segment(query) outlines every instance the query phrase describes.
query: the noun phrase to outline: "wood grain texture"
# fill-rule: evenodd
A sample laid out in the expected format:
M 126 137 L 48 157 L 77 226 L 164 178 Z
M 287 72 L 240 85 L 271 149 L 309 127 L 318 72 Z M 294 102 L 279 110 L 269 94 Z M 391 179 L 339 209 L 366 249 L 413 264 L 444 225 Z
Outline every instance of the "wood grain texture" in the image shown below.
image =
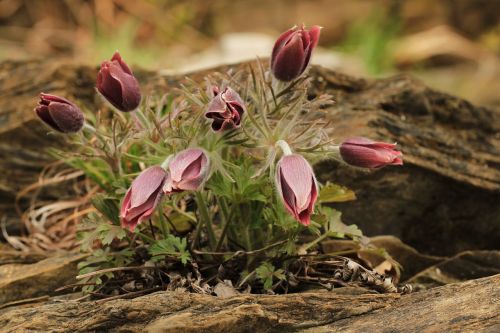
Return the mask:
M 80 303 L 69 301 L 45 304 L 40 306 L 5 310 L 0 313 L 0 332 L 86 332 L 90 331 L 125 332 L 228 332 L 393 332 L 494 332 L 500 328 L 500 274 L 491 277 L 438 287 L 430 290 L 401 296 L 397 294 L 366 294 L 356 289 L 342 288 L 335 292 L 324 292 L 281 295 L 249 295 L 225 298 L 181 292 L 161 292 L 129 300 L 115 300 L 104 303 L 88 302 Z

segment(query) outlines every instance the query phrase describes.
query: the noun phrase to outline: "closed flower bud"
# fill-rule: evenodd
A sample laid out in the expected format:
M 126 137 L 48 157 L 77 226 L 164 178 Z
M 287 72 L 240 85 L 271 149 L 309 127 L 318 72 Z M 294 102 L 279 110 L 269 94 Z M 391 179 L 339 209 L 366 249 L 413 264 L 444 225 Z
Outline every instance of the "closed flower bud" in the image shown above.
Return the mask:
M 355 137 L 345 140 L 340 147 L 340 155 L 345 162 L 351 165 L 364 168 L 379 168 L 388 165 L 403 165 L 402 154 L 400 151 L 395 150 L 396 144 L 377 142 L 361 137 Z
M 104 61 L 101 65 L 97 78 L 97 89 L 110 103 L 118 109 L 125 112 L 134 110 L 139 106 L 141 99 L 141 94 L 139 84 L 137 80 L 128 66 L 123 60 L 118 52 L 115 53 L 110 61 Z
M 38 106 L 34 109 L 39 118 L 52 128 L 57 131 L 64 133 L 77 132 L 83 127 L 84 121 L 84 117 L 82 112 L 76 105 L 64 98 L 52 95 L 41 93 L 40 96 L 40 100 Z
M 166 194 L 170 194 L 174 192 L 179 192 L 185 190 L 196 190 L 204 183 L 208 176 L 209 172 L 209 159 L 206 153 L 202 149 L 196 148 L 191 148 L 180 152 L 171 160 L 168 166 L 169 170 L 167 178 L 163 187 L 163 192 Z
M 120 209 L 121 227 L 129 229 L 132 233 L 138 224 L 151 217 L 163 194 L 162 189 L 167 176 L 166 171 L 159 166 L 153 166 L 141 172 L 137 178 L 132 183 L 126 194 Z
M 315 176 L 312 168 L 305 158 L 298 154 L 284 155 L 277 164 L 276 177 L 276 182 L 277 188 L 286 209 L 297 221 L 306 226 L 310 224 L 310 217 L 313 212 L 315 203 L 318 196 L 318 188 Z
M 312 52 L 318 43 L 321 27 L 314 25 L 309 30 L 305 30 L 303 24 L 300 28 L 295 27 L 283 33 L 276 41 L 272 52 L 271 61 L 271 71 L 276 78 L 281 81 L 291 81 L 300 76 L 305 70 L 309 64 Z
M 242 117 L 245 111 L 245 107 L 242 99 L 234 90 L 228 87 L 220 93 L 218 88 L 214 86 L 213 91 L 215 97 L 211 101 L 205 114 L 206 118 L 213 119 L 212 126 L 213 131 L 223 131 L 240 127 Z

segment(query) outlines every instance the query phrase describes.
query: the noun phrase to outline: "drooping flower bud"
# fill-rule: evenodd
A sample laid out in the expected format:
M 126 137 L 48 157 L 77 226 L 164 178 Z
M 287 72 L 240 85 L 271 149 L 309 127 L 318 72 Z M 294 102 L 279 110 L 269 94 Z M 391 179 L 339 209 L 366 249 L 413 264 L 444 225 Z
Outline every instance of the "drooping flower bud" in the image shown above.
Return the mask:
M 298 154 L 284 155 L 277 164 L 276 177 L 276 183 L 278 191 L 283 201 L 285 207 L 294 218 L 302 224 L 306 226 L 310 224 L 310 217 L 313 212 L 315 203 L 318 196 L 318 188 L 315 176 L 312 168 L 305 158 Z
M 204 183 L 208 176 L 209 172 L 209 158 L 204 150 L 197 148 L 191 148 L 180 152 L 171 160 L 168 166 L 169 172 L 162 191 L 166 194 L 170 194 L 174 192 L 179 192 L 185 190 L 196 190 Z
M 365 168 L 379 168 L 388 165 L 403 165 L 402 154 L 400 151 L 395 150 L 396 144 L 378 142 L 362 137 L 354 137 L 346 140 L 340 145 L 340 154 L 343 160 L 350 165 Z
M 35 110 L 35 111 L 39 118 L 53 129 L 63 133 L 78 132 L 83 127 L 84 121 L 84 117 L 82 112 L 76 105 L 64 98 L 53 95 L 42 93 L 40 93 L 40 100 Z
M 110 61 L 104 61 L 101 65 L 97 78 L 97 89 L 110 103 L 118 109 L 125 112 L 131 111 L 135 109 L 139 106 L 141 99 L 141 94 L 139 84 L 128 65 L 123 60 L 118 52 L 115 53 Z
M 136 179 L 132 183 L 125 196 L 120 210 L 121 226 L 128 229 L 133 232 L 138 224 L 147 219 L 152 215 L 163 194 L 162 189 L 167 176 L 167 174 L 165 170 L 159 166 L 153 166 L 142 171 Z
M 300 28 L 294 27 L 282 34 L 276 41 L 272 52 L 271 61 L 271 71 L 276 78 L 281 81 L 291 81 L 300 76 L 305 70 L 309 64 L 312 52 L 318 43 L 321 27 L 317 26 L 312 26 L 309 30 L 305 30 L 303 24 Z
M 213 119 L 212 126 L 213 131 L 223 131 L 240 127 L 242 117 L 246 109 L 245 108 L 244 103 L 240 96 L 232 89 L 228 86 L 224 91 L 220 92 L 216 86 L 213 90 L 214 97 L 210 103 L 204 117 L 211 119 Z

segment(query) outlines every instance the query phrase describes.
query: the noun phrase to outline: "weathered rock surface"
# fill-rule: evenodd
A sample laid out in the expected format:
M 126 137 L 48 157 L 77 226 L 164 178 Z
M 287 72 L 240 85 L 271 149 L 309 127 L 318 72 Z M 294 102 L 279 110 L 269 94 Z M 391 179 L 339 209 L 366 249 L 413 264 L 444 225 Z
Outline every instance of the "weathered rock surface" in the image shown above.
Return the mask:
M 467 251 L 458 254 L 439 263 L 426 268 L 411 278 L 407 282 L 415 286 L 423 286 L 427 288 L 483 277 L 500 274 L 500 251 Z
M 55 255 L 32 264 L 25 264 L 13 263 L 0 265 L 0 306 L 5 303 L 40 296 L 51 295 L 55 289 L 75 281 L 77 263 L 87 255 L 66 253 L 65 254 Z
M 377 80 L 358 79 L 318 67 L 312 67 L 309 74 L 314 78 L 311 94 L 328 93 L 336 100 L 330 111 L 335 137 L 339 141 L 348 136 L 361 135 L 388 141 L 398 141 L 405 155 L 405 166 L 398 168 L 386 168 L 370 172 L 352 169 L 334 162 L 321 163 L 317 168 L 321 180 L 330 179 L 352 188 L 357 194 L 358 200 L 337 205 L 344 212 L 344 222 L 358 224 L 368 235 L 393 234 L 423 253 L 438 255 L 452 255 L 461 251 L 475 249 L 494 249 L 498 247 L 500 230 L 500 130 L 499 111 L 473 105 L 463 100 L 428 88 L 418 81 L 405 76 L 398 76 Z M 6 61 L 0 64 L 0 173 L 0 213 L 7 214 L 9 229 L 13 233 L 18 226 L 12 206 L 15 192 L 35 180 L 41 167 L 51 159 L 41 148 L 64 142 L 58 135 L 46 135 L 47 130 L 35 117 L 33 110 L 39 91 L 55 93 L 77 100 L 79 104 L 92 109 L 103 107 L 103 103 L 95 94 L 94 85 L 97 67 L 81 66 L 54 60 L 40 61 Z M 177 87 L 185 76 L 169 76 L 136 70 L 144 89 L 165 92 Z M 201 81 L 209 70 L 188 75 L 196 81 Z M 217 68 L 222 71 L 232 68 L 244 68 L 247 64 Z
M 303 331 L 309 333 L 338 332 L 396 332 L 400 333 L 427 332 L 487 332 L 491 333 L 500 331 L 500 275 L 494 277 L 454 284 L 404 296 L 399 300 L 388 307 L 365 314 L 358 317 L 343 319 L 321 327 L 313 328 Z
M 342 288 L 334 292 L 326 292 L 280 295 L 249 295 L 225 298 L 180 292 L 161 292 L 129 300 L 112 300 L 104 303 L 64 301 L 51 303 L 40 306 L 4 310 L 0 314 L 0 332 L 77 332 L 98 331 L 121 332 L 218 332 L 367 332 L 440 332 L 444 331 L 459 332 L 496 332 L 500 327 L 500 274 L 492 277 L 439 287 L 431 290 L 401 296 L 397 294 L 366 294 L 356 289 Z

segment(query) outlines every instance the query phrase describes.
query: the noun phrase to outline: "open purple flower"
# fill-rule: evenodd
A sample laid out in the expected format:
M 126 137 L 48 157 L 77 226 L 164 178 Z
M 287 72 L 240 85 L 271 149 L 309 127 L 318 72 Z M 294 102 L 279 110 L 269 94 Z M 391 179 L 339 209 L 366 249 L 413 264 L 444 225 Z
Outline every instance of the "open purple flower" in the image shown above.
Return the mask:
M 317 26 L 312 26 L 309 30 L 305 30 L 303 24 L 300 28 L 294 27 L 282 34 L 276 41 L 272 52 L 271 61 L 271 71 L 276 78 L 281 81 L 291 81 L 300 76 L 305 70 L 309 64 L 312 52 L 318 43 L 321 27 Z
M 346 140 L 340 145 L 340 153 L 343 160 L 347 163 L 354 166 L 365 168 L 379 168 L 388 165 L 403 165 L 402 154 L 400 151 L 395 150 L 396 144 L 378 142 L 362 137 L 354 137 Z
M 169 164 L 169 172 L 163 188 L 164 194 L 168 194 L 185 190 L 197 190 L 205 181 L 209 173 L 209 160 L 207 154 L 202 149 L 196 148 L 190 148 L 178 153 Z
M 110 61 L 104 61 L 101 65 L 97 78 L 97 89 L 110 103 L 118 109 L 125 112 L 134 110 L 139 106 L 141 99 L 141 94 L 139 84 L 128 65 L 123 60 L 118 52 L 115 53 Z
M 285 206 L 288 211 L 297 221 L 306 226 L 310 224 L 310 217 L 313 212 L 315 203 L 318 196 L 318 188 L 315 176 L 312 168 L 305 158 L 298 154 L 284 155 L 277 164 L 276 177 L 277 188 Z
M 215 131 L 223 131 L 240 127 L 242 117 L 245 111 L 245 107 L 242 99 L 234 90 L 228 87 L 223 92 L 219 92 L 218 88 L 214 88 L 213 91 L 215 96 L 209 104 L 207 112 L 205 114 L 206 118 L 213 119 L 212 128 Z
M 128 229 L 133 232 L 138 224 L 151 217 L 163 194 L 162 189 L 167 176 L 166 171 L 159 166 L 153 166 L 140 173 L 138 177 L 133 181 L 125 196 L 120 210 L 121 226 Z
M 39 118 L 48 125 L 55 130 L 63 133 L 78 132 L 83 127 L 84 121 L 84 117 L 82 112 L 76 105 L 64 98 L 53 95 L 42 93 L 40 93 L 40 100 L 38 106 L 34 109 Z

